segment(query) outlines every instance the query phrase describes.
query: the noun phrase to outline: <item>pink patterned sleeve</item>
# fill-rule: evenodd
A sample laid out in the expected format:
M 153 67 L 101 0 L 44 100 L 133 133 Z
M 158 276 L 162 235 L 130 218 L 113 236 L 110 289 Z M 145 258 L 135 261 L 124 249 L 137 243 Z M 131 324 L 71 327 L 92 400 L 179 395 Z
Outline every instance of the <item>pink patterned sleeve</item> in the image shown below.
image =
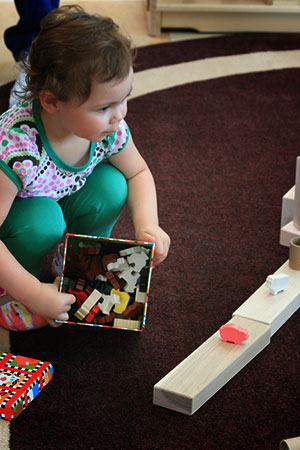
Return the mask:
M 121 120 L 118 127 L 117 131 L 110 134 L 107 139 L 108 141 L 108 145 L 106 148 L 105 157 L 109 157 L 120 152 L 126 145 L 128 141 L 129 137 L 129 128 L 127 124 L 124 120 Z
M 0 134 L 0 169 L 4 171 L 15 183 L 19 189 L 23 188 L 32 182 L 36 174 L 36 172 L 40 162 L 41 156 L 39 152 L 38 147 L 35 141 L 35 136 L 29 135 L 20 129 L 12 129 L 7 132 L 3 130 Z

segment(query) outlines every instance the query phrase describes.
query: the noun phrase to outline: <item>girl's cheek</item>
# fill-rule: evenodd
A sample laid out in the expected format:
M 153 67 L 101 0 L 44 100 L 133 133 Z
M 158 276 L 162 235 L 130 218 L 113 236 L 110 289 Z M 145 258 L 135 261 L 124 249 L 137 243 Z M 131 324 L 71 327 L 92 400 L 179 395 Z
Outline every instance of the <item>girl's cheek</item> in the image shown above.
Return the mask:
M 105 129 L 107 126 L 107 122 L 106 120 L 102 118 L 97 118 L 99 119 L 95 119 L 93 123 L 94 123 L 94 126 L 100 129 Z
M 126 101 L 123 108 L 123 117 L 125 117 L 127 113 L 128 108 L 127 107 L 127 101 Z

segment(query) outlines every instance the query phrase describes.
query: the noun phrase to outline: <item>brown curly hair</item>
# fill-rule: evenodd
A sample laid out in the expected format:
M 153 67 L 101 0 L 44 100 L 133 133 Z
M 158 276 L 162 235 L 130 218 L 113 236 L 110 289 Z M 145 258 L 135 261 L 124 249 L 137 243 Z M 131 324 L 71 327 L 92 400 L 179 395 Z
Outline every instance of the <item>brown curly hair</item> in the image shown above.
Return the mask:
M 27 99 L 38 99 L 41 91 L 46 89 L 51 91 L 60 101 L 67 101 L 75 97 L 83 102 L 90 96 L 92 78 L 103 83 L 115 80 L 120 81 L 126 78 L 133 64 L 134 54 L 130 39 L 121 34 L 119 27 L 111 18 L 88 14 L 79 5 L 67 5 L 53 10 L 42 20 L 40 33 L 33 41 L 27 59 L 23 58 L 23 62 L 26 75 L 26 87 L 20 97 Z

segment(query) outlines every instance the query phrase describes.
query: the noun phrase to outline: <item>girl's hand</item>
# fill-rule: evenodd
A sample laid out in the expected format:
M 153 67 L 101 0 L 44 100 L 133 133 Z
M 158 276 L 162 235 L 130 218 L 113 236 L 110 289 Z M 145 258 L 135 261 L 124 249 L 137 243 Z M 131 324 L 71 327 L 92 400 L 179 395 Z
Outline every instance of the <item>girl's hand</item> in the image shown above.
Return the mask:
M 55 320 L 59 320 L 64 321 L 69 319 L 68 311 L 71 309 L 71 305 L 75 302 L 75 298 L 73 294 L 62 293 L 58 291 L 60 282 L 60 278 L 58 276 L 53 283 L 41 283 L 40 293 L 36 303 L 30 307 L 33 311 L 41 316 L 46 319 L 51 326 L 56 327 L 60 326 L 61 324 L 55 322 Z
M 170 245 L 170 238 L 164 230 L 158 226 L 149 227 L 140 229 L 136 231 L 136 236 L 137 240 L 145 241 L 150 242 L 154 242 L 155 246 L 153 262 L 154 266 L 159 264 L 167 257 Z

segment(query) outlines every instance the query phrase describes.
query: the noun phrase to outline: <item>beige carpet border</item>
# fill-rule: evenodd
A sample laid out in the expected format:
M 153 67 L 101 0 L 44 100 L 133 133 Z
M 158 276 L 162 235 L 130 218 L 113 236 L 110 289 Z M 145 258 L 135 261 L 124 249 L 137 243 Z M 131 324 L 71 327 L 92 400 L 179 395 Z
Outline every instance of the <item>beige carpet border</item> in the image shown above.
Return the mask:
M 229 76 L 249 73 L 300 67 L 300 50 L 291 50 L 287 51 L 277 51 L 261 52 L 203 59 L 194 61 L 155 68 L 135 73 L 133 92 L 129 98 L 134 98 L 157 91 L 197 81 L 204 81 Z

